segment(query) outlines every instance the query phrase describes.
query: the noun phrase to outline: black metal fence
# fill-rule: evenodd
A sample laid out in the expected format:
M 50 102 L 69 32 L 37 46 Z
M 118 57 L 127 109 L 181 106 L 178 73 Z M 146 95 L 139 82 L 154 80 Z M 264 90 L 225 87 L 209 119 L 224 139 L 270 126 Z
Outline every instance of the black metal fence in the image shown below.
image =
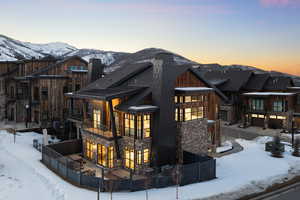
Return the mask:
M 114 191 L 138 191 L 153 188 L 161 188 L 179 184 L 180 186 L 210 180 L 216 178 L 216 163 L 215 159 L 208 157 L 194 157 L 198 162 L 192 162 L 189 157 L 190 164 L 187 162 L 179 167 L 173 166 L 163 167 L 160 171 L 160 173 L 146 178 L 137 180 L 131 179 L 126 179 L 110 180 L 84 174 L 81 169 L 81 164 L 65 156 L 68 154 L 73 154 L 80 153 L 81 141 L 79 140 L 74 140 L 63 143 L 46 146 L 42 147 L 42 161 L 47 167 L 66 180 L 75 185 L 94 190 L 99 190 L 103 192 Z M 64 149 L 60 147 L 64 145 Z M 62 152 L 58 153 L 60 149 Z M 174 173 L 175 171 L 180 173 Z

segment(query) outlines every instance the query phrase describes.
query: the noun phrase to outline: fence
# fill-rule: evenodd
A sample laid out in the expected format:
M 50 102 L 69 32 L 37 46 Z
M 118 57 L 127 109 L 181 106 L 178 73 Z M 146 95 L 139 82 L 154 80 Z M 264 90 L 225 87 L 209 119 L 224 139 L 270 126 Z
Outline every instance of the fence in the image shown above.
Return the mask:
M 66 142 L 42 147 L 42 161 L 47 167 L 66 180 L 75 185 L 94 190 L 99 190 L 103 192 L 114 191 L 138 191 L 153 188 L 162 188 L 178 184 L 181 186 L 193 183 L 210 180 L 216 178 L 216 164 L 215 160 L 209 157 L 194 157 L 192 161 L 188 156 L 190 163 L 187 162 L 178 168 L 179 173 L 174 173 L 176 169 L 176 166 L 163 167 L 160 173 L 140 180 L 128 179 L 109 180 L 84 174 L 81 169 L 81 163 L 64 156 L 68 154 L 75 154 L 80 152 L 81 145 L 82 145 L 80 140 L 74 140 Z M 64 145 L 64 149 L 60 147 Z M 192 162 L 196 160 L 198 162 Z

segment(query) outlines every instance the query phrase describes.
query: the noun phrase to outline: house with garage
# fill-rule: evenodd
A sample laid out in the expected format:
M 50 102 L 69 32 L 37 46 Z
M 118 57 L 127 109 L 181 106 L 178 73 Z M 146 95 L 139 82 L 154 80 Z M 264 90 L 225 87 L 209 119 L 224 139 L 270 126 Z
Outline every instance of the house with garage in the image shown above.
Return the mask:
M 191 64 L 179 64 L 174 61 L 174 55 L 169 53 L 158 53 L 153 59 L 124 66 L 113 72 L 95 81 L 79 91 L 66 94 L 69 99 L 70 110 L 73 110 L 72 106 L 76 100 L 82 101 L 83 115 L 82 124 L 76 123 L 81 132 L 83 146 L 82 151 L 85 158 L 106 170 L 121 169 L 127 170 L 137 174 L 146 174 L 150 171 L 166 165 L 174 165 L 178 163 L 183 163 L 187 155 L 205 156 L 214 151 L 221 141 L 220 122 L 218 113 L 220 108 L 220 100 L 227 100 L 226 96 L 212 84 L 204 79 Z

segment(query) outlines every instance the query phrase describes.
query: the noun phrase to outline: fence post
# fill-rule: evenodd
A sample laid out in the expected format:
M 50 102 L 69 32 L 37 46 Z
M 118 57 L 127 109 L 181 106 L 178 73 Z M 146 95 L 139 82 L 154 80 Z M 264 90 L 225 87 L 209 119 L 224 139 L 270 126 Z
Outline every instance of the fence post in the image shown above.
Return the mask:
M 198 180 L 200 183 L 201 179 L 201 163 L 199 162 L 197 163 L 198 167 Z
M 68 169 L 69 171 L 68 162 L 68 158 L 65 158 L 66 162 L 66 178 L 68 179 L 69 178 L 68 175 Z

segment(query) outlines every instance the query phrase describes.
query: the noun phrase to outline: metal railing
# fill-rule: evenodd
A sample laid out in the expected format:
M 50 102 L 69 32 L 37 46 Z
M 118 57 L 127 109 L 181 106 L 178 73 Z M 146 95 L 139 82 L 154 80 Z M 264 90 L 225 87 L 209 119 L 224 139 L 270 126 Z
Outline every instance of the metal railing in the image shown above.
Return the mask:
M 113 138 L 113 134 L 110 128 L 109 129 L 106 125 L 102 124 L 94 124 L 93 121 L 85 121 L 83 124 L 83 130 L 84 130 L 90 133 L 102 136 L 108 138 Z

